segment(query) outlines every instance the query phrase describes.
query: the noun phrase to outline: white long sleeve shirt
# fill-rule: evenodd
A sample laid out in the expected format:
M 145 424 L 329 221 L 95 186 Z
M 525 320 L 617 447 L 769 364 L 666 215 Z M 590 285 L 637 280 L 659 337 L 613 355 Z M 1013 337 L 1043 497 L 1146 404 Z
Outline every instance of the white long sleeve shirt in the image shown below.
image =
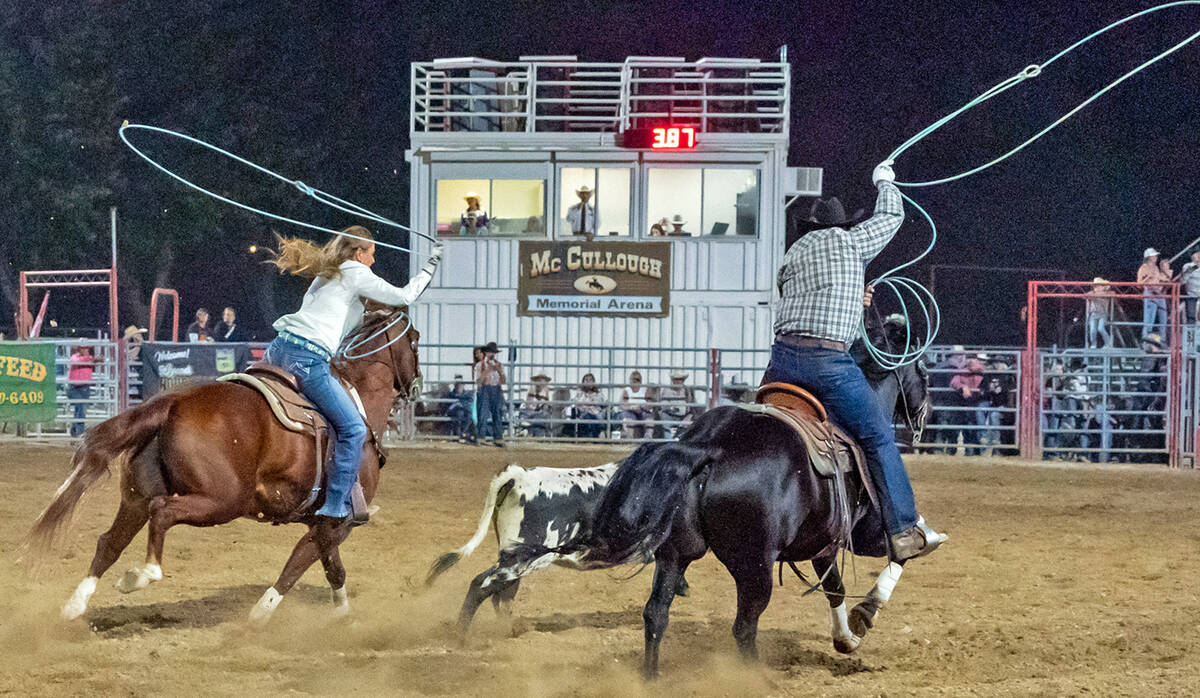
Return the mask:
M 364 310 L 363 298 L 394 306 L 406 306 L 414 302 L 431 280 L 432 274 L 424 269 L 402 288 L 393 285 L 376 275 L 365 264 L 349 259 L 340 265 L 340 276 L 332 279 L 316 277 L 306 292 L 299 312 L 280 317 L 272 326 L 278 332 L 288 332 L 319 344 L 334 355 L 343 339 L 361 320 Z

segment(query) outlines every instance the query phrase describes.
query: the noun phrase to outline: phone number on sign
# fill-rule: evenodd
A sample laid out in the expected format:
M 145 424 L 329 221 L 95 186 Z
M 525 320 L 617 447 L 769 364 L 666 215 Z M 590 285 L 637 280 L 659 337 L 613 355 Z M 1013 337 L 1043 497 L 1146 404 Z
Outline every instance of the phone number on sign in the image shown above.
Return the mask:
M 22 391 L 0 392 L 0 405 L 5 404 L 43 404 L 45 401 L 44 391 Z

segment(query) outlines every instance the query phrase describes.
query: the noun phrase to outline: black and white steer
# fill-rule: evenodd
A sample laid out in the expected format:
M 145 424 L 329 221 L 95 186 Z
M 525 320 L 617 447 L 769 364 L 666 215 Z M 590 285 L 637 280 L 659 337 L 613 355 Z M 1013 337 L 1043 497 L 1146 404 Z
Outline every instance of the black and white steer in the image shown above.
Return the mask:
M 443 555 L 434 563 L 426 580 L 427 586 L 462 558 L 471 555 L 484 540 L 490 524 L 494 525 L 499 551 L 498 562 L 473 579 L 460 612 L 459 628 L 465 632 L 479 606 L 490 597 L 497 611 L 506 613 L 518 590 L 521 577 L 552 564 L 578 569 L 574 555 L 544 555 L 534 560 L 511 554 L 516 544 L 533 544 L 550 548 L 564 545 L 590 529 L 594 510 L 602 498 L 606 486 L 618 467 L 616 462 L 595 467 L 571 469 L 540 467 L 527 469 L 515 464 L 506 466 L 491 481 L 475 535 L 463 547 Z M 681 581 L 676 593 L 683 596 L 687 593 L 686 581 Z

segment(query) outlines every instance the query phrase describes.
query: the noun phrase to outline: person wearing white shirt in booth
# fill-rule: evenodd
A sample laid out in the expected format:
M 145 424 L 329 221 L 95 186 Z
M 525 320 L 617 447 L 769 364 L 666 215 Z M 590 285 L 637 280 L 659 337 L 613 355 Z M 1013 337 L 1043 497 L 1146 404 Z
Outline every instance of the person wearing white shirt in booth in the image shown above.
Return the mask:
M 592 189 L 584 184 L 575 191 L 580 201 L 569 208 L 566 217 L 570 232 L 574 234 L 597 234 L 600 229 L 599 217 L 593 205 L 589 203 L 593 193 Z
M 640 438 L 650 418 L 650 412 L 647 406 L 647 392 L 642 380 L 641 372 L 633 371 L 629 378 L 629 384 L 622 389 L 619 403 L 620 403 L 622 422 L 621 432 L 622 438 Z
M 297 238 L 279 238 L 280 248 L 273 262 L 283 272 L 313 278 L 298 312 L 282 316 L 272 326 L 279 334 L 267 347 L 264 360 L 294 374 L 303 394 L 313 402 L 335 430 L 334 454 L 324 504 L 315 514 L 340 520 L 350 516 L 349 496 L 358 473 L 367 427 L 352 398 L 330 371 L 330 362 L 346 335 L 358 325 L 364 312 L 363 298 L 392 306 L 407 306 L 414 302 L 429 283 L 441 259 L 442 248 L 437 244 L 430 259 L 407 285 L 398 288 L 371 272 L 375 249 L 371 232 L 360 226 L 351 226 L 322 247 Z

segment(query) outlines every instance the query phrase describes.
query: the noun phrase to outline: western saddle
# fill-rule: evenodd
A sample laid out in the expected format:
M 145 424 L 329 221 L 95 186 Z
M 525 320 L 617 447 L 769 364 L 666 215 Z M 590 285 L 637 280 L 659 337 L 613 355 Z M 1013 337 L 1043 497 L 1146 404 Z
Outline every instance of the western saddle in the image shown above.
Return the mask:
M 301 392 L 295 376 L 284 369 L 260 360 L 250 365 L 244 373 L 233 373 L 218 377 L 218 381 L 238 383 L 254 389 L 263 396 L 276 419 L 282 426 L 290 431 L 310 435 L 314 438 L 315 474 L 313 485 L 308 496 L 295 512 L 294 520 L 305 516 L 316 502 L 324 485 L 328 462 L 332 455 L 328 439 L 329 428 L 328 423 L 313 404 Z M 360 483 L 356 481 L 351 496 L 355 520 L 365 520 L 366 504 Z M 368 428 L 368 441 L 378 455 L 380 468 L 386 463 L 386 457 L 374 431 Z M 356 392 L 348 388 L 353 398 L 358 402 Z

